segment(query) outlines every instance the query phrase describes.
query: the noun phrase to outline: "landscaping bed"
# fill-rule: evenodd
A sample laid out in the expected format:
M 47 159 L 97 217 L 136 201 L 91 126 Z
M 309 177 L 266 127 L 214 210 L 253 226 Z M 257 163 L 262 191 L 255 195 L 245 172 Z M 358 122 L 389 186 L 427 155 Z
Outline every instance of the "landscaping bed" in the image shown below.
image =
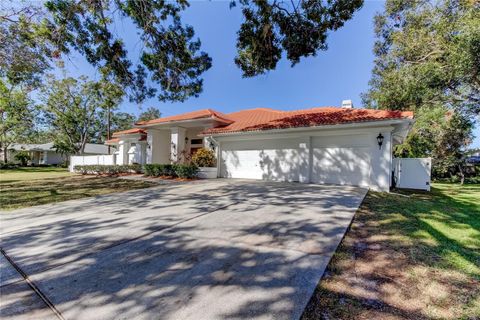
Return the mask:
M 322 319 L 480 319 L 480 185 L 433 184 L 432 193 L 414 192 L 405 192 L 401 195 L 375 192 L 369 192 L 353 221 L 352 225 L 331 261 L 324 276 L 303 314 L 303 320 Z
M 74 171 L 83 175 L 112 176 L 121 176 L 133 174 L 139 174 L 143 173 L 145 176 L 152 177 L 160 177 L 166 179 L 195 179 L 198 171 L 198 166 L 191 164 L 147 164 L 143 166 L 138 164 L 133 164 L 131 165 L 78 165 L 74 167 Z

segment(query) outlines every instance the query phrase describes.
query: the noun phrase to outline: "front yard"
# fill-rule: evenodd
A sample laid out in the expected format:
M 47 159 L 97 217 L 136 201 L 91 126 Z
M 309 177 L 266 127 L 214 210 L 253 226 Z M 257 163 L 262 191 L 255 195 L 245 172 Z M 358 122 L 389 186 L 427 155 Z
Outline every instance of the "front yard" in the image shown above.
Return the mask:
M 327 270 L 303 316 L 303 320 L 322 319 L 480 319 L 480 185 L 433 184 L 432 193 L 407 193 L 403 196 L 392 194 L 369 192 L 358 212 L 350 229 L 331 261 Z
M 336 252 L 303 315 L 303 320 L 328 319 L 480 319 L 480 185 L 434 184 L 431 193 L 418 192 L 382 193 L 370 191 L 356 214 L 350 229 Z M 28 168 L 0 171 L 0 209 L 5 210 L 149 187 L 156 184 L 143 181 L 128 180 L 106 177 L 97 177 L 76 175 L 59 168 Z
M 21 167 L 13 169 L 0 169 L 0 183 L 4 184 L 4 183 L 20 181 L 41 179 L 62 177 L 73 176 L 74 174 L 70 173 L 67 168 L 51 167 Z
M 150 182 L 128 180 L 106 177 L 83 176 L 70 173 L 65 168 L 45 167 L 35 167 L 31 168 L 23 168 L 4 170 L 0 170 L 0 210 L 10 210 L 25 207 L 88 197 L 105 194 L 149 187 L 157 184 L 149 183 Z

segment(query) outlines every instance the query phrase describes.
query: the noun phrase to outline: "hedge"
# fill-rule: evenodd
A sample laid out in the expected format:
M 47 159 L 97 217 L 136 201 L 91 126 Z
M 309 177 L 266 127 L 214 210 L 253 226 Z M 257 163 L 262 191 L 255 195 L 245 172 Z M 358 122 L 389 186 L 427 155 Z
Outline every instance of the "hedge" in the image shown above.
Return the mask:
M 165 176 L 185 178 L 194 178 L 198 171 L 198 166 L 191 164 L 146 164 L 144 167 L 144 172 L 146 176 L 152 176 L 156 177 L 161 176 Z
M 84 175 L 89 174 L 94 174 L 99 175 L 103 174 L 111 176 L 117 175 L 123 173 L 143 173 L 142 166 L 138 164 L 134 164 L 130 165 L 78 165 L 74 166 L 74 171 L 80 173 Z

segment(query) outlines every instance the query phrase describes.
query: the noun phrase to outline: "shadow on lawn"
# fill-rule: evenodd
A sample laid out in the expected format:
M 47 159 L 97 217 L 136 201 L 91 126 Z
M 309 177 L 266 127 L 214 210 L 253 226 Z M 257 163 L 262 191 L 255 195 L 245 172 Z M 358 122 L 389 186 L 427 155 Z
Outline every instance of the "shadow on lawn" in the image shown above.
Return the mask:
M 71 200 L 113 192 L 117 192 L 154 186 L 152 183 L 140 181 L 133 181 L 104 177 L 94 177 L 72 176 L 73 177 L 42 179 L 30 181 L 3 181 L 1 185 L 0 196 L 0 201 L 2 209 L 10 209 L 18 207 L 33 206 L 68 200 Z
M 407 197 L 371 192 L 369 193 L 356 216 L 351 228 L 328 267 L 325 277 L 318 286 L 303 315 L 303 320 L 328 318 L 345 319 L 356 319 L 360 318 L 381 319 L 392 317 L 403 319 L 444 319 L 475 318 L 474 302 L 480 295 L 480 240 L 479 236 L 480 208 L 475 199 L 480 191 L 478 187 L 468 186 L 460 191 L 447 187 L 439 189 L 434 187 L 431 193 L 415 193 Z
M 348 225 L 348 216 L 327 214 L 332 209 L 344 210 L 357 206 L 360 197 L 357 189 L 327 187 L 310 187 L 297 184 L 267 184 L 261 183 L 237 184 L 226 181 L 222 184 L 197 183 L 154 187 L 146 191 L 133 191 L 105 196 L 42 210 L 25 210 L 9 220 L 2 236 L 2 247 L 45 293 L 67 318 L 126 318 L 194 318 L 201 314 L 207 317 L 232 318 L 266 316 L 280 318 L 299 317 L 328 261 L 320 254 L 311 254 L 312 247 L 301 246 L 316 236 L 327 246 L 340 239 L 334 237 L 340 225 Z M 298 214 L 304 210 L 311 210 L 312 203 L 319 207 L 317 213 L 323 217 L 308 217 Z M 263 209 L 267 204 L 282 212 L 275 221 L 265 218 L 273 213 Z M 201 224 L 200 216 L 226 223 L 213 225 Z M 237 219 L 239 226 L 233 229 L 227 224 L 230 219 Z M 285 250 L 278 250 L 275 246 L 296 246 Z M 247 248 L 246 243 L 256 245 L 256 249 Z M 227 305 L 231 308 L 214 308 Z M 221 220 L 228 214 L 229 219 Z

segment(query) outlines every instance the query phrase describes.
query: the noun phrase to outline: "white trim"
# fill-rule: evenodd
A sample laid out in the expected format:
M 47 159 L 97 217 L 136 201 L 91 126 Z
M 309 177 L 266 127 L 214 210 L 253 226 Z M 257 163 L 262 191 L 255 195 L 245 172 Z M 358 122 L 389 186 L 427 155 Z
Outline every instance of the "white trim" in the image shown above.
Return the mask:
M 197 122 L 198 122 L 200 127 L 204 127 L 206 125 L 211 123 L 212 122 L 224 123 L 224 124 L 229 122 L 223 122 L 218 120 L 211 117 L 206 118 L 189 119 L 185 120 L 174 120 L 163 122 L 147 124 L 139 124 L 141 125 L 134 124 L 134 127 L 141 128 L 147 128 L 149 129 L 156 126 L 160 127 L 164 127 L 168 128 L 172 126 L 175 127 L 181 127 L 182 124 L 191 124 Z M 199 124 L 203 124 L 203 126 L 201 125 Z
M 363 134 L 372 132 L 372 129 L 376 129 L 380 132 L 390 132 L 396 129 L 392 126 L 384 126 L 382 127 L 371 127 L 358 129 L 354 129 L 354 128 L 342 131 L 336 130 L 318 130 L 318 126 L 314 129 L 307 131 L 295 131 L 279 133 L 274 134 L 270 132 L 254 132 L 254 134 L 251 132 L 236 135 L 220 136 L 215 136 L 216 141 L 237 141 L 241 140 L 262 139 L 271 139 L 294 138 L 298 138 L 308 136 L 329 136 L 350 135 Z
M 278 129 L 263 130 L 247 131 L 242 131 L 221 133 L 217 133 L 205 134 L 200 133 L 199 136 L 211 136 L 218 137 L 240 135 L 253 135 L 275 133 L 279 133 L 296 132 L 317 130 L 332 130 L 354 128 L 381 128 L 387 126 L 402 124 L 406 123 L 410 124 L 413 119 L 400 119 L 396 120 L 385 120 L 362 122 L 358 122 L 342 124 L 330 125 L 325 125 L 305 127 L 286 128 Z

